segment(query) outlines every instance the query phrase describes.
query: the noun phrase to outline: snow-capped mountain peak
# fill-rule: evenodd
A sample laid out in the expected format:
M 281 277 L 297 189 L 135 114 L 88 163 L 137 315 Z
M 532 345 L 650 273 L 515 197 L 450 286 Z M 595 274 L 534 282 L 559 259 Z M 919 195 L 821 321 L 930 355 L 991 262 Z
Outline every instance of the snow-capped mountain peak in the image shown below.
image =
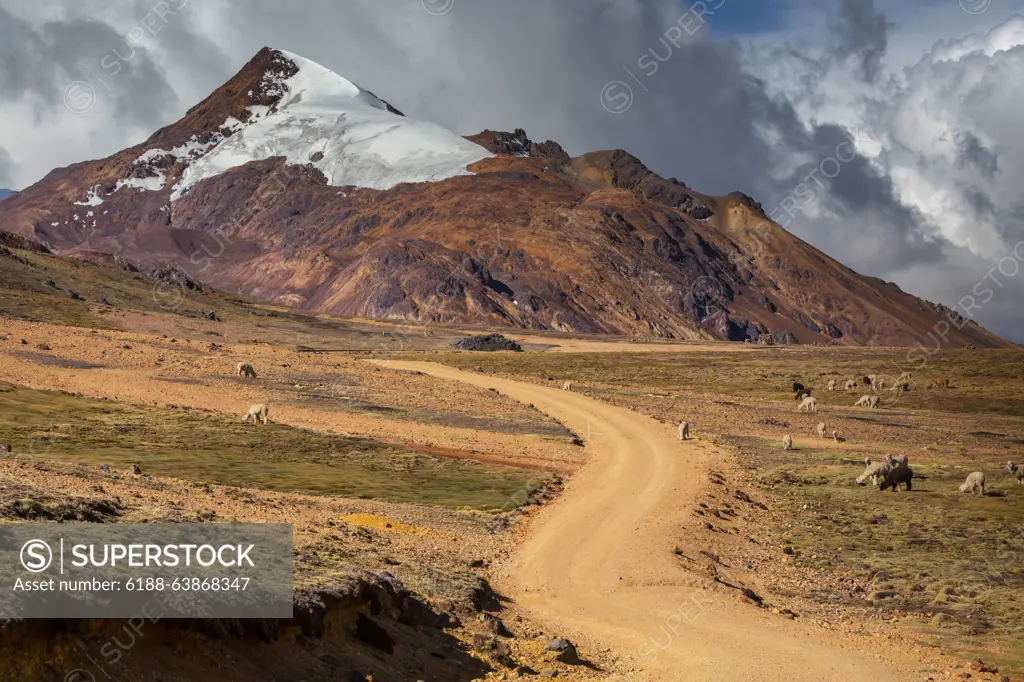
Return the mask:
M 467 166 L 493 154 L 436 124 L 407 119 L 375 95 L 317 63 L 294 54 L 278 50 L 273 52 L 277 68 L 265 72 L 260 86 L 263 96 L 270 95 L 274 104 L 247 106 L 249 118 L 244 122 L 230 116 L 218 132 L 201 141 L 197 139 L 168 151 L 153 148 L 143 153 L 136 163 L 152 171 L 119 183 L 118 188 L 163 189 L 167 168 L 177 161 L 185 165 L 171 195 L 171 202 L 185 195 L 193 185 L 246 163 L 273 157 L 285 157 L 289 164 L 311 164 L 321 171 L 330 185 L 387 189 L 401 183 L 433 182 L 468 173 Z

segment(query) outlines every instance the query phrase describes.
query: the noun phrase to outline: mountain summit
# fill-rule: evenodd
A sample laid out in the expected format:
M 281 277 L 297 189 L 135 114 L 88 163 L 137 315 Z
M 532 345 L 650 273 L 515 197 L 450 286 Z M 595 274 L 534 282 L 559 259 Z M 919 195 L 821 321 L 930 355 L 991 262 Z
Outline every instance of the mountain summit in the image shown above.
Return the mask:
M 40 241 L 59 253 L 107 252 L 149 268 L 177 265 L 195 280 L 305 309 L 380 318 L 672 338 L 894 345 L 926 342 L 939 321 L 948 320 L 951 345 L 1010 345 L 944 307 L 908 295 L 892 284 L 859 275 L 772 223 L 754 200 L 740 194 L 712 198 L 694 191 L 677 179 L 660 177 L 624 150 L 594 152 L 572 159 L 557 142 L 533 142 L 524 131 L 482 133 L 464 139 L 436 125 L 410 119 L 387 102 L 316 63 L 287 52 L 264 48 L 235 76 L 173 124 L 156 132 L 145 142 L 104 159 L 56 169 L 39 182 L 0 204 L 0 228 Z

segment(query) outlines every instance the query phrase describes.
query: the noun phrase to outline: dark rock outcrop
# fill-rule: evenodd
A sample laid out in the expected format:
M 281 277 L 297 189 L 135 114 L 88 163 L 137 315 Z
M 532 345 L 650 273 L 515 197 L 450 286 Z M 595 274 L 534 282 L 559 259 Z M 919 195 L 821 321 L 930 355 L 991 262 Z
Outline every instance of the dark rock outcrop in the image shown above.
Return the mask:
M 473 336 L 458 340 L 449 346 L 456 350 L 481 351 L 493 352 L 496 351 L 507 351 L 522 352 L 522 347 L 515 341 L 507 338 L 500 334 L 490 334 Z

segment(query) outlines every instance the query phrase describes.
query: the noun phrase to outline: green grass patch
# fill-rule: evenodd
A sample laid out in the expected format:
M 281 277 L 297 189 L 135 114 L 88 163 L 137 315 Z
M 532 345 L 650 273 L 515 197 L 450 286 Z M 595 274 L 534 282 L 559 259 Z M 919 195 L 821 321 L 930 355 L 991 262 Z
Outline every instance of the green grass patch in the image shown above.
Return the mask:
M 0 442 L 13 445 L 13 456 L 79 462 L 94 466 L 104 463 L 123 470 L 137 463 L 146 474 L 171 476 L 220 484 L 289 491 L 485 509 L 509 508 L 540 486 L 536 473 L 513 468 L 431 456 L 406 448 L 367 439 L 330 435 L 278 424 L 259 426 L 198 413 L 146 408 L 87 399 L 58 392 L 41 391 L 0 383 Z

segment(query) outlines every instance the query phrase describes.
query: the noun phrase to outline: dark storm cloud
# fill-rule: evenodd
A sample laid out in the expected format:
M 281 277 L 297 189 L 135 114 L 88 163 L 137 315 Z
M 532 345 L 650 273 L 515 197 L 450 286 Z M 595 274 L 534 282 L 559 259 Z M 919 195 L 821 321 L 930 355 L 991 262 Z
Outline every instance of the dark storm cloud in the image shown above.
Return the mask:
M 874 81 L 878 77 L 888 44 L 888 31 L 891 25 L 882 12 L 876 9 L 874 0 L 839 0 L 839 21 L 833 26 L 834 52 L 839 59 L 856 58 L 859 73 L 866 81 Z

